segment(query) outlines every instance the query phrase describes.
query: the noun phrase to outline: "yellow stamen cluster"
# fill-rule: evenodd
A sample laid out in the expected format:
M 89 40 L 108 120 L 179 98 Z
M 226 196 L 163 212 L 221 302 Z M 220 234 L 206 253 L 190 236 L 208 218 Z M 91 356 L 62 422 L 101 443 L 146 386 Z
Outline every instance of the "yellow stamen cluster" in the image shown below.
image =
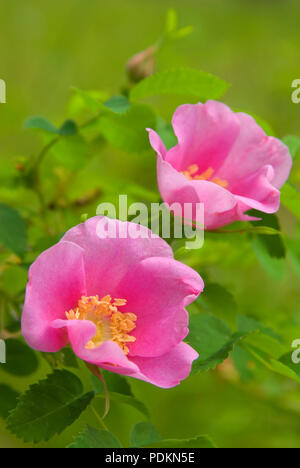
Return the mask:
M 213 168 L 208 168 L 205 172 L 198 174 L 199 170 L 199 166 L 197 164 L 193 164 L 188 167 L 186 171 L 181 172 L 182 174 L 190 180 L 209 180 L 219 185 L 224 188 L 228 188 L 228 182 L 225 180 L 220 179 L 219 177 L 215 177 L 211 179 L 214 173 L 215 172 Z
M 111 296 L 107 295 L 101 299 L 97 296 L 88 297 L 84 296 L 80 299 L 76 308 L 65 313 L 68 320 L 88 320 L 93 322 L 96 326 L 96 333 L 92 340 L 87 343 L 86 348 L 93 349 L 99 346 L 106 341 L 111 340 L 117 343 L 125 354 L 128 354 L 129 350 L 127 343 L 135 342 L 136 338 L 128 334 L 136 328 L 135 323 L 137 319 L 136 315 L 132 313 L 124 313 L 119 311 L 118 308 L 127 305 L 127 299 L 116 299 L 112 300 Z

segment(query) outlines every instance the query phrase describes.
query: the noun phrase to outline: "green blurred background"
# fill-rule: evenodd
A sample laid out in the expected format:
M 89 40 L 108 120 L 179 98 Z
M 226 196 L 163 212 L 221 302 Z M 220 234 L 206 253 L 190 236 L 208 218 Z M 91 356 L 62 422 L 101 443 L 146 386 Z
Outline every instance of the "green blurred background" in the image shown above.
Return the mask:
M 1 147 L 0 162 L 9 164 L 15 158 L 29 155 L 40 149 L 40 139 L 23 129 L 23 121 L 30 115 L 43 115 L 56 123 L 61 123 L 68 115 L 68 106 L 72 85 L 82 89 L 94 89 L 116 93 L 125 82 L 124 65 L 130 56 L 153 43 L 162 31 L 166 10 L 171 7 L 177 10 L 181 25 L 194 25 L 195 32 L 180 42 L 166 47 L 158 56 L 157 69 L 162 70 L 170 67 L 187 66 L 214 73 L 232 84 L 224 99 L 232 107 L 255 113 L 270 123 L 279 137 L 289 134 L 300 134 L 299 123 L 300 107 L 291 102 L 291 82 L 300 77 L 299 46 L 300 3 L 296 0 L 113 0 L 54 0 L 50 1 L 30 0 L 1 0 L 0 78 L 7 82 L 7 104 L 0 106 Z M 173 390 L 162 390 L 140 382 L 133 382 L 133 390 L 150 408 L 153 423 L 166 438 L 193 436 L 197 434 L 209 434 L 220 447 L 300 447 L 300 400 L 298 385 L 258 368 L 255 382 L 242 383 L 230 366 L 192 378 Z M 230 240 L 219 241 L 218 254 L 208 238 L 199 263 L 214 281 L 220 281 L 234 292 L 242 312 L 257 315 L 267 326 L 270 319 L 282 332 L 287 340 L 300 337 L 299 298 L 298 278 L 290 267 L 278 277 L 269 277 L 253 259 L 248 246 L 241 241 L 238 256 L 240 271 L 229 254 Z M 151 151 L 144 155 L 132 156 L 108 147 L 104 156 L 104 166 L 112 177 L 141 182 L 141 170 L 145 177 L 143 184 L 152 190 L 156 190 L 154 155 Z M 128 429 L 142 418 L 135 410 L 114 404 L 106 423 L 124 443 L 128 443 Z M 87 411 L 84 416 L 63 434 L 40 447 L 63 447 L 72 441 L 72 436 L 84 427 L 86 421 L 95 425 L 92 415 Z M 0 382 L 9 382 L 20 391 L 48 371 L 46 365 L 42 363 L 39 372 L 27 379 L 11 378 L 0 369 Z M 169 99 L 152 99 L 165 118 L 169 119 L 180 101 Z M 0 419 L 0 447 L 21 447 L 22 443 L 6 432 Z M 281 218 L 292 234 L 298 230 L 291 217 L 282 209 Z M 15 205 L 9 191 L 1 186 L 0 201 Z M 62 230 L 79 221 L 79 215 L 68 218 Z M 213 258 L 218 267 L 211 266 L 208 259 Z M 89 214 L 93 214 L 96 206 L 90 206 Z

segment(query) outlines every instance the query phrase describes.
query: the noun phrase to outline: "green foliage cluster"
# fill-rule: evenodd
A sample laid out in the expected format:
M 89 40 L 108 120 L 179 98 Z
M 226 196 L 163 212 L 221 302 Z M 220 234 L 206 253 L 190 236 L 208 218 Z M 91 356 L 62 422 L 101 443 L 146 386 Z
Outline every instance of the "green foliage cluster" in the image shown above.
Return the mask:
M 20 320 L 29 266 L 41 252 L 56 243 L 67 229 L 96 212 L 97 204 L 103 201 L 117 202 L 118 193 L 128 193 L 129 202 L 143 202 L 148 204 L 160 198 L 153 186 L 155 171 L 145 127 L 155 128 L 170 148 L 177 142 L 169 122 L 161 113 L 154 96 L 175 96 L 178 103 L 222 98 L 229 86 L 224 80 L 200 70 L 182 67 L 157 72 L 136 83 L 128 81 L 118 92 L 112 95 L 102 90 L 84 90 L 73 87 L 67 120 L 57 126 L 45 117 L 31 117 L 25 121 L 25 129 L 39 134 L 42 149 L 33 155 L 18 157 L 13 164 L 1 160 L 0 219 L 0 338 L 6 340 L 8 363 L 1 365 L 0 373 L 9 377 L 0 387 L 0 417 L 10 432 L 26 442 L 37 443 L 44 442 L 68 429 L 74 422 L 76 428 L 67 444 L 69 448 L 119 448 L 124 445 L 134 447 L 211 448 L 215 446 L 210 437 L 199 435 L 175 439 L 163 438 L 151 422 L 153 409 L 138 385 L 123 377 L 104 372 L 105 387 L 79 363 L 69 348 L 54 355 L 36 353 L 26 345 L 20 334 Z M 281 313 L 270 309 L 267 298 L 278 288 L 290 289 L 284 282 L 285 277 L 299 280 L 300 270 L 300 193 L 297 187 L 300 178 L 297 163 L 300 146 L 300 137 L 289 135 L 281 138 L 293 156 L 296 168 L 282 191 L 283 212 L 280 219 L 275 215 L 259 214 L 261 222 L 239 223 L 219 231 L 207 233 L 204 248 L 199 251 L 187 251 L 181 242 L 172 238 L 170 242 L 176 257 L 201 273 L 206 283 L 205 293 L 190 307 L 190 333 L 186 341 L 199 352 L 199 359 L 194 363 L 191 381 L 209 371 L 222 382 L 228 382 L 259 398 L 268 398 L 272 407 L 299 416 L 300 401 L 299 396 L 300 368 L 291 361 L 291 342 L 300 336 L 297 300 L 290 308 L 278 303 Z M 133 410 L 142 421 L 134 424 L 125 443 L 107 429 L 106 418 L 101 416 L 104 406 L 108 406 L 108 392 L 111 407 L 121 411 Z M 191 33 L 191 27 L 178 29 L 176 12 L 169 10 L 164 33 L 153 47 L 155 57 L 164 45 Z M 257 280 L 247 281 L 258 272 L 258 281 L 266 282 L 266 290 L 256 291 Z M 143 181 L 143 173 L 152 171 L 152 178 Z M 257 117 L 258 122 L 270 131 L 270 127 Z M 292 394 L 291 400 L 286 398 L 284 388 Z M 125 177 L 115 177 L 125 170 Z M 22 380 L 21 388 L 16 384 Z

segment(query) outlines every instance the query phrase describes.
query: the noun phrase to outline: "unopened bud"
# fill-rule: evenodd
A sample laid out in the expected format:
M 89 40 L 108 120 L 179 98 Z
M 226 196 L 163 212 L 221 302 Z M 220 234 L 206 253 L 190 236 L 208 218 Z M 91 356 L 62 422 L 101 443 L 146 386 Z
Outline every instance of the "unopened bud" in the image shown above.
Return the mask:
M 155 49 L 153 46 L 133 56 L 128 62 L 126 67 L 128 75 L 130 79 L 134 84 L 153 74 L 155 67 Z

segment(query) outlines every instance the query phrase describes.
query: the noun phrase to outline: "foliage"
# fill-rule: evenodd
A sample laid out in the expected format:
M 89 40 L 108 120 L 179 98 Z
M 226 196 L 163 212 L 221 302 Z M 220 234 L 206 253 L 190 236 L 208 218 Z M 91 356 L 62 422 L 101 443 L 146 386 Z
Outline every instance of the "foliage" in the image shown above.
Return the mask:
M 55 370 L 46 380 L 40 381 L 36 384 L 32 385 L 28 391 L 20 397 L 17 406 L 10 414 L 8 420 L 8 427 L 12 432 L 26 441 L 38 442 L 44 440 L 49 440 L 54 434 L 58 434 L 75 421 L 91 402 L 94 396 L 93 392 L 83 394 L 83 387 L 81 381 L 74 375 L 64 370 Z
M 192 377 L 169 397 L 164 390 L 148 390 L 147 384 L 103 371 L 106 388 L 94 375 L 91 380 L 89 374 L 68 348 L 52 355 L 37 353 L 28 347 L 20 335 L 20 322 L 28 268 L 41 252 L 55 244 L 68 228 L 95 214 L 98 203 L 109 201 L 116 204 L 118 193 L 128 193 L 129 202 L 144 202 L 148 205 L 159 198 L 155 185 L 155 160 L 149 148 L 147 126 L 156 129 L 169 149 L 176 144 L 176 138 L 162 104 L 168 95 L 178 104 L 193 100 L 221 99 L 228 88 L 227 81 L 203 71 L 186 67 L 172 67 L 166 70 L 159 70 L 136 83 L 129 80 L 117 91 L 72 89 L 67 118 L 59 126 L 42 116 L 27 118 L 24 125 L 28 140 L 40 138 L 40 149 L 32 155 L 0 160 L 0 338 L 7 341 L 7 364 L 1 364 L 0 417 L 10 432 L 27 443 L 38 444 L 66 431 L 66 438 L 58 438 L 57 444 L 75 448 L 165 447 L 180 448 L 211 448 L 215 446 L 209 436 L 184 436 L 185 404 L 190 418 L 198 428 L 197 413 L 207 409 L 197 406 L 202 384 L 215 388 L 224 388 L 245 398 L 245 402 L 261 400 L 272 411 L 285 417 L 298 429 L 300 368 L 291 361 L 293 340 L 300 337 L 297 288 L 294 275 L 300 276 L 299 228 L 300 206 L 298 155 L 300 146 L 299 136 L 288 135 L 281 140 L 289 147 L 295 163 L 290 179 L 282 189 L 282 204 L 285 209 L 276 216 L 251 211 L 262 221 L 243 223 L 207 235 L 203 250 L 188 252 L 174 238 L 169 241 L 177 258 L 198 271 L 205 279 L 206 287 L 203 294 L 190 308 L 190 332 L 186 340 L 200 354 L 193 366 Z M 160 51 L 192 32 L 192 27 L 178 28 L 178 20 L 175 10 L 169 10 L 163 35 L 153 46 L 153 59 L 158 61 Z M 172 403 L 175 414 L 179 405 L 178 425 L 173 431 L 171 425 L 160 432 L 168 434 L 163 438 L 157 428 L 165 428 L 154 410 L 156 404 L 162 410 L 168 397 Z M 101 412 L 107 403 L 107 390 L 109 394 L 111 412 L 104 421 Z M 124 431 L 114 422 L 112 432 L 107 429 L 108 421 L 119 420 L 122 414 Z M 234 437 L 238 437 L 241 416 L 236 413 Z M 255 116 L 268 133 L 273 133 L 272 126 Z M 200 432 L 209 433 L 214 426 L 209 422 Z M 95 427 L 95 412 L 100 429 Z M 194 395 L 188 403 L 189 392 Z M 156 417 L 154 425 L 149 421 Z

